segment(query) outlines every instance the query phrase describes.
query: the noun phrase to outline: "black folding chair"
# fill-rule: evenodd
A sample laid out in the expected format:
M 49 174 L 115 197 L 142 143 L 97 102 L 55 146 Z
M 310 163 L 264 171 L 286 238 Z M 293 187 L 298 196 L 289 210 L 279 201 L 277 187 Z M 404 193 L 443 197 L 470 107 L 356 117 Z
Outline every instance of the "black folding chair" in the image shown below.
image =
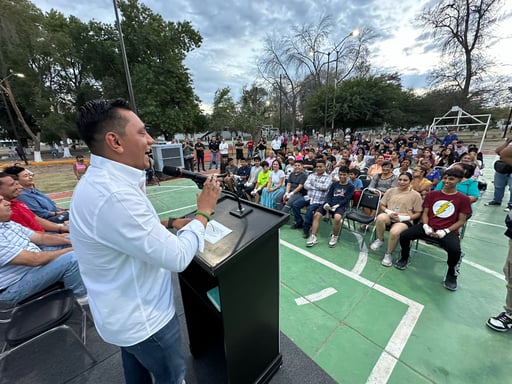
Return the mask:
M 363 239 L 360 248 L 361 250 L 370 226 L 374 226 L 382 197 L 382 193 L 378 190 L 374 189 L 365 188 L 362 193 L 356 208 L 351 210 L 345 215 L 345 219 L 348 219 L 347 224 L 350 230 L 350 224 L 352 221 L 353 227 L 353 231 L 356 231 L 356 222 L 364 226 Z M 370 214 L 367 214 L 369 210 Z

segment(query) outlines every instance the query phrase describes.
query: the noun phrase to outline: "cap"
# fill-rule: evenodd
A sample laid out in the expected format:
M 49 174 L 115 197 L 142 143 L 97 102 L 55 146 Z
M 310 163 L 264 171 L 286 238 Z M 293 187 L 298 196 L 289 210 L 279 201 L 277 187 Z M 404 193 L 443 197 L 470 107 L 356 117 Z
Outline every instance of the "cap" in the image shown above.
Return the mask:
M 291 159 L 295 160 L 295 157 L 290 155 L 289 157 L 288 155 L 288 159 Z

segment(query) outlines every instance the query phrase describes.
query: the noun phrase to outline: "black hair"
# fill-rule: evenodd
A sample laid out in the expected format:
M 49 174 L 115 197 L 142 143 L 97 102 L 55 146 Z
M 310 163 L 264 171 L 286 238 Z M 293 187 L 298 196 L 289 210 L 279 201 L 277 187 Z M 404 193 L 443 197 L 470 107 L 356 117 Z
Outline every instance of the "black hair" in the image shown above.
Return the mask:
M 76 122 L 79 135 L 93 153 L 97 150 L 104 134 L 109 131 L 115 131 L 120 133 L 124 132 L 124 128 L 126 124 L 126 119 L 121 116 L 117 111 L 124 110 L 132 111 L 129 105 L 125 100 L 119 99 L 113 100 L 92 100 L 87 102 L 79 108 Z
M 413 178 L 411 174 L 408 172 L 401 172 L 399 175 L 399 177 L 403 175 L 406 175 L 409 179 L 409 181 L 412 181 L 412 177 Z
M 461 169 L 456 167 L 454 168 L 450 168 L 446 170 L 443 174 L 443 178 L 446 176 L 450 176 L 461 179 L 464 177 L 464 171 Z
M 5 168 L 4 168 L 3 172 L 9 175 L 13 175 L 16 176 L 20 173 L 26 169 L 20 166 L 10 166 Z
M 350 168 L 348 172 L 349 174 L 351 173 L 355 175 L 356 175 L 356 177 L 360 175 L 361 172 L 360 171 L 358 168 L 351 168 L 351 170 Z
M 458 165 L 462 167 L 464 172 L 464 178 L 468 178 L 467 179 L 471 178 L 474 174 L 476 166 L 472 164 L 462 163 L 458 163 Z
M 0 185 L 2 185 L 2 179 L 7 178 L 5 177 L 10 177 L 15 180 L 19 180 L 18 179 L 17 173 L 16 175 L 5 173 L 7 172 L 0 172 Z
M 260 164 L 262 168 L 266 166 L 269 167 L 269 163 L 265 160 L 260 163 L 262 164 Z
M 350 170 L 348 167 L 344 166 L 340 167 L 338 170 L 338 174 L 341 173 L 346 173 L 348 174 Z

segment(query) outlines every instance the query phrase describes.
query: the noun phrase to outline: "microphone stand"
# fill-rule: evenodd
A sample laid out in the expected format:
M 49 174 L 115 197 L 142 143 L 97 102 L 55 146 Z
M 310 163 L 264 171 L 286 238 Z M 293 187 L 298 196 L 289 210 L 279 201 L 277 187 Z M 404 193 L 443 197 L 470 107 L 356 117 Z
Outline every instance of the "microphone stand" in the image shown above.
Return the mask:
M 228 212 L 232 215 L 238 218 L 242 218 L 244 217 L 253 211 L 253 209 L 249 207 L 243 207 L 241 201 L 240 197 L 235 193 L 231 191 L 227 190 L 222 190 L 222 193 L 232 196 L 237 202 L 237 208 Z M 193 181 L 195 182 L 199 189 L 203 189 L 204 181 L 205 180 L 201 180 L 195 179 Z

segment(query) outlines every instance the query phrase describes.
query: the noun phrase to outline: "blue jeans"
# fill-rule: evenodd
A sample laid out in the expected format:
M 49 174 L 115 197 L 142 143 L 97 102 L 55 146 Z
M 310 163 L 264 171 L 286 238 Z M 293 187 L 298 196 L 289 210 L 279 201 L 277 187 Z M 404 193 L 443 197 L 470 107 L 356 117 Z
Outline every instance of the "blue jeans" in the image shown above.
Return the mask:
M 512 207 L 512 175 L 503 174 L 501 173 L 495 172 L 494 177 L 494 189 L 495 187 L 493 201 L 501 203 L 504 196 L 506 186 L 508 185 L 509 191 L 510 193 L 508 205 Z
M 210 160 L 209 169 L 212 169 L 212 165 L 214 161 L 215 163 L 215 169 L 218 169 L 219 163 L 219 153 L 217 152 L 211 152 L 210 155 Z
M 83 297 L 87 293 L 80 274 L 78 264 L 73 251 L 61 255 L 61 256 L 45 265 L 31 268 L 20 280 L 8 287 L 5 291 L 0 294 L 0 300 L 10 303 L 15 304 L 57 282 L 62 280 L 66 288 L 72 289 L 76 297 Z
M 122 359 L 126 384 L 153 384 L 151 374 L 155 379 L 155 384 L 181 384 L 185 377 L 186 366 L 184 358 L 181 351 L 181 338 L 179 321 L 176 313 L 168 324 L 147 339 L 137 344 L 127 347 L 121 347 Z
M 303 198 L 305 197 L 301 197 L 293 202 L 292 209 L 293 214 L 295 219 L 295 223 L 299 224 L 303 224 L 303 229 L 304 233 L 308 233 L 311 228 L 313 220 L 313 215 L 317 208 L 321 206 L 321 203 L 308 204 L 310 203 Z M 306 213 L 303 220 L 301 213 L 301 209 L 307 205 Z

